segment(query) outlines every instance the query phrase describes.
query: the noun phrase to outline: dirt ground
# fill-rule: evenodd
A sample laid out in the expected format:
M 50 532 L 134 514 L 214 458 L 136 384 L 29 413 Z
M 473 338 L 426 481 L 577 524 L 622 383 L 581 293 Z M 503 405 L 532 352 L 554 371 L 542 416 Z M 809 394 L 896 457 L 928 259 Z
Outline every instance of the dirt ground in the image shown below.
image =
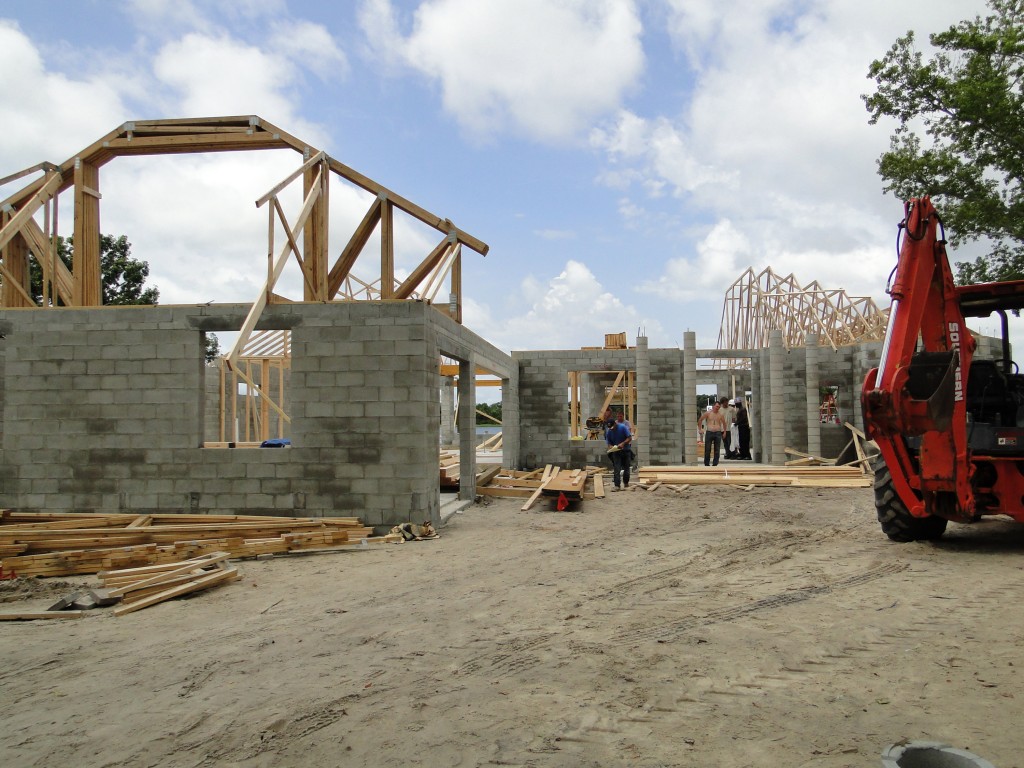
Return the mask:
M 561 514 L 545 503 L 522 513 L 522 500 L 495 500 L 455 515 L 437 540 L 241 563 L 242 581 L 121 617 L 100 609 L 81 620 L 0 623 L 0 766 L 241 766 L 681 766 L 878 766 L 884 747 L 903 739 L 937 740 L 972 751 L 1002 768 L 1024 765 L 1019 719 L 1024 663 L 1024 526 L 1000 521 L 950 529 L 940 543 L 893 544 L 876 527 L 870 489 L 717 488 L 621 492 Z M 7 581 L 0 589 L 0 611 L 42 609 L 82 581 L 41 580 L 30 590 Z

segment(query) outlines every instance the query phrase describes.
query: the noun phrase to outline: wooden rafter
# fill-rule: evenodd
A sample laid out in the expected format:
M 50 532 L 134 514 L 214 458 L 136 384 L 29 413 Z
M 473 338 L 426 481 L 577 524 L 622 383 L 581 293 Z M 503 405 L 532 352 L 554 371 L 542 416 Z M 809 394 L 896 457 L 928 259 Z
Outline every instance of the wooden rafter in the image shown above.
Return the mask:
M 297 171 L 266 196 L 268 201 L 297 178 L 303 177 L 304 199 L 310 192 L 320 163 L 327 166 L 319 171 L 321 189 L 305 228 L 284 229 L 290 248 L 303 274 L 304 301 L 351 300 L 355 298 L 386 299 L 396 296 L 432 301 L 447 277 L 458 306 L 452 314 L 457 321 L 461 314 L 461 245 L 486 256 L 487 244 L 442 218 L 255 115 L 128 121 L 61 164 L 43 163 L 4 177 L 4 184 L 43 170 L 43 174 L 0 203 L 0 209 L 10 213 L 0 233 L 0 249 L 19 233 L 45 202 L 74 186 L 75 256 L 71 286 L 65 284 L 64 276 L 53 264 L 52 249 L 41 248 L 56 232 L 56 206 L 52 225 L 44 227 L 43 239 L 26 237 L 30 256 L 43 266 L 45 286 L 53 286 L 42 305 L 96 306 L 103 300 L 99 272 L 99 169 L 116 157 L 277 149 L 289 149 L 302 153 L 305 161 Z M 327 269 L 328 179 L 329 173 L 374 195 L 374 201 L 332 268 Z M 451 247 L 433 251 L 402 281 L 395 281 L 395 217 L 401 212 L 439 231 Z M 381 238 L 380 278 L 361 279 L 351 274 L 352 267 L 375 230 Z M 16 306 L 24 305 L 25 298 L 14 285 L 19 277 L 0 256 L 0 280 L 12 287 L 0 293 L 0 307 L 7 306 L 2 297 L 16 295 Z M 284 219 L 278 203 L 274 203 L 279 219 Z M 447 311 L 447 300 L 440 309 Z

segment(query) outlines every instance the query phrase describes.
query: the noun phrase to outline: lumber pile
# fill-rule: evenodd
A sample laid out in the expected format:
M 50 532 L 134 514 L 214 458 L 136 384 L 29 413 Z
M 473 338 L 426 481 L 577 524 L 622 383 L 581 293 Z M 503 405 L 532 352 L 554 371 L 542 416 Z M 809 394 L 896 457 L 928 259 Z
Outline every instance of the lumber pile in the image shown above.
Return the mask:
M 439 463 L 440 471 L 440 485 L 442 489 L 453 489 L 457 490 L 459 486 L 460 470 L 460 459 L 458 451 L 442 450 L 440 453 Z
M 368 542 L 387 541 L 388 537 L 371 538 L 372 530 L 353 517 L 299 518 L 237 515 L 44 513 L 5 511 L 0 513 L 0 569 L 21 576 L 52 576 L 97 573 L 101 571 L 172 563 L 223 551 L 236 558 L 308 549 L 358 545 Z
M 590 466 L 580 469 L 570 470 L 547 464 L 544 468 L 530 471 L 522 471 L 500 468 L 489 476 L 477 476 L 477 495 L 507 498 L 523 498 L 528 500 L 522 510 L 528 510 L 541 495 L 556 496 L 561 493 L 572 499 L 587 499 L 604 498 L 603 468 Z
M 240 578 L 237 569 L 228 562 L 229 552 L 216 552 L 179 562 L 100 572 L 99 576 L 107 590 L 109 598 L 120 598 L 120 604 L 114 610 L 114 615 L 119 616 L 139 610 L 173 598 L 210 588 Z
M 714 467 L 692 466 L 662 466 L 640 467 L 639 472 L 639 482 L 646 487 L 657 483 L 668 484 L 760 486 L 795 487 L 870 487 L 872 480 L 861 472 L 860 467 L 812 466 L 755 466 L 730 464 Z

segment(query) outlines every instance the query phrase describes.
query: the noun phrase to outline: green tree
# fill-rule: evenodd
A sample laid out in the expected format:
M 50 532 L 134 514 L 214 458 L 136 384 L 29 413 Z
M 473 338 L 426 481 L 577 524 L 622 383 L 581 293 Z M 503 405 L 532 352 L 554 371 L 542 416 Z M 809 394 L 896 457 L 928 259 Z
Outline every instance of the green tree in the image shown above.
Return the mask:
M 871 63 L 868 76 L 878 85 L 875 93 L 862 96 L 873 125 L 885 116 L 898 122 L 888 150 L 879 158 L 878 169 L 885 190 L 905 199 L 926 194 L 932 196 L 943 217 L 952 247 L 973 241 L 988 243 L 990 252 L 973 262 L 958 264 L 958 280 L 963 283 L 1024 278 L 1024 95 L 1021 88 L 1024 81 L 1024 0 L 988 0 L 993 14 L 964 21 L 928 38 L 936 50 L 928 61 L 916 47 L 913 30 L 897 40 L 884 57 Z
M 206 333 L 204 336 L 204 357 L 207 365 L 211 364 L 221 355 L 221 351 L 218 338 L 214 333 Z
M 476 408 L 478 412 L 476 415 L 476 425 L 495 425 L 494 421 L 480 414 L 485 413 L 500 422 L 502 418 L 502 406 L 501 402 L 491 404 L 485 403 L 477 403 Z
M 149 264 L 131 256 L 131 245 L 126 236 L 101 235 L 100 242 L 103 305 L 149 305 L 158 303 L 159 291 L 157 287 L 143 287 L 149 273 Z M 74 254 L 73 238 L 66 238 L 58 236 L 57 254 L 68 268 L 72 269 Z M 42 302 L 42 269 L 34 259 L 31 263 L 31 292 L 37 302 Z

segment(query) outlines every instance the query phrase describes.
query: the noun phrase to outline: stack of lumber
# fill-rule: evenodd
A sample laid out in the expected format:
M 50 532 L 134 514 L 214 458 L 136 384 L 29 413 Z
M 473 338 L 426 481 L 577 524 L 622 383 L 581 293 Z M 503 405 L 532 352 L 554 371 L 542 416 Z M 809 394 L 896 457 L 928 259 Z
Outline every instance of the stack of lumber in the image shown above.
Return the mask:
M 715 467 L 673 466 L 652 466 L 639 468 L 639 480 L 643 485 L 664 484 L 708 484 L 750 486 L 821 487 L 869 487 L 872 483 L 871 478 L 864 475 L 858 467 L 814 466 L 802 466 L 736 465 L 732 463 Z
M 108 591 L 109 598 L 120 598 L 121 603 L 114 610 L 115 615 L 124 615 L 176 597 L 205 589 L 240 578 L 237 569 L 228 563 L 229 552 L 215 552 L 203 556 L 165 564 L 100 572 L 99 577 Z
M 40 513 L 5 511 L 0 513 L 0 569 L 21 576 L 49 576 L 96 573 L 100 571 L 175 562 L 220 551 L 226 552 L 232 557 L 246 557 L 305 549 L 334 547 L 386 540 L 386 538 L 370 539 L 372 529 L 363 526 L 356 517 L 299 518 L 235 515 Z
M 440 464 L 440 484 L 441 488 L 450 489 L 458 489 L 460 476 L 460 459 L 458 451 L 442 450 L 440 453 L 439 466 Z
M 500 468 L 489 477 L 478 477 L 477 494 L 506 498 L 524 498 L 528 500 L 523 509 L 528 509 L 542 495 L 557 495 L 563 492 L 568 498 L 581 499 L 604 498 L 603 468 L 589 466 L 583 469 L 570 470 L 547 464 L 544 468 L 530 471 L 520 471 Z M 481 482 L 484 478 L 488 482 Z

